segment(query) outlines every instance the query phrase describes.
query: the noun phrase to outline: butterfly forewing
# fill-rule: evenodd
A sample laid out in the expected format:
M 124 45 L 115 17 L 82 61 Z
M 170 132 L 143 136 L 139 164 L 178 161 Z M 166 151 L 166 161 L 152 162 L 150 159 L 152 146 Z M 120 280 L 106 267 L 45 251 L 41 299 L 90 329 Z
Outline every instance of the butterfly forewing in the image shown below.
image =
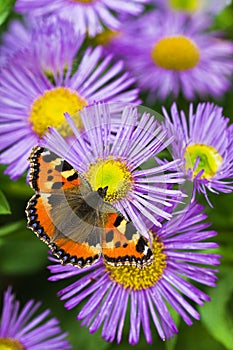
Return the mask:
M 95 216 L 86 214 L 85 196 L 93 192 L 88 182 L 66 161 L 54 153 L 47 149 L 35 146 L 30 157 L 30 184 L 36 193 L 29 202 L 27 208 L 28 227 L 32 229 L 42 241 L 48 244 L 53 253 L 64 263 L 70 263 L 79 267 L 83 267 L 92 264 L 98 260 L 101 254 L 100 239 L 100 235 L 96 226 L 96 220 Z M 89 217 L 89 222 L 84 221 Z

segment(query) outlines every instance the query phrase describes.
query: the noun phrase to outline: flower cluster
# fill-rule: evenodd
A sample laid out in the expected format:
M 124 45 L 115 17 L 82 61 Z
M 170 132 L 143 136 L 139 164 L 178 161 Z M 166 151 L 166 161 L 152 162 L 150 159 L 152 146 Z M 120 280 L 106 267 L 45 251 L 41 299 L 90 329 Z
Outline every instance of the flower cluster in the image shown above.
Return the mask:
M 3 151 L 0 156 L 0 163 L 9 164 L 6 173 L 13 179 L 17 179 L 28 167 L 27 159 L 33 146 L 37 144 L 40 138 L 51 125 L 58 127 L 64 122 L 64 112 L 69 112 L 72 116 L 84 107 L 96 101 L 119 101 L 131 103 L 139 102 L 138 96 L 138 90 L 132 87 L 134 80 L 129 74 L 123 70 L 123 62 L 118 60 L 115 64 L 112 60 L 112 55 L 103 55 L 102 47 L 88 48 L 82 48 L 84 37 L 75 33 L 73 28 L 69 22 L 52 17 L 47 20 L 41 20 L 38 27 L 30 27 L 21 50 L 20 48 L 7 56 L 6 63 L 2 68 L 0 73 L 1 81 L 0 91 L 1 95 L 0 104 L 0 126 L 1 144 L 0 149 Z M 71 39 L 64 41 L 64 36 Z M 6 44 L 9 47 L 9 37 Z M 79 124 L 79 119 L 77 115 L 77 124 Z
M 212 207 L 211 194 L 230 193 L 233 189 L 233 125 L 218 102 L 222 102 L 232 85 L 233 61 L 233 45 L 224 32 L 214 29 L 214 17 L 228 5 L 228 1 L 165 0 L 55 0 L 50 3 L 45 0 L 16 0 L 14 10 L 20 18 L 13 16 L 1 38 L 0 81 L 0 164 L 6 166 L 4 172 L 14 181 L 25 175 L 25 187 L 29 184 L 35 192 L 26 209 L 28 225 L 59 259 L 49 256 L 50 281 L 65 280 L 71 278 L 76 279 L 57 293 L 69 311 L 79 305 L 78 320 L 93 333 L 100 329 L 104 341 L 121 343 L 128 322 L 128 341 L 132 346 L 138 343 L 142 332 L 147 343 L 152 343 L 155 332 L 164 341 L 179 332 L 173 317 L 173 311 L 189 326 L 200 317 L 197 307 L 210 300 L 205 287 L 215 287 L 221 255 L 216 250 L 219 245 L 211 240 L 218 233 L 211 229 L 200 200 Z M 34 315 L 40 305 L 29 300 L 21 312 L 9 286 L 5 293 L 0 328 L 0 349 L 69 349 L 70 345 L 55 319 L 45 321 L 49 311 Z

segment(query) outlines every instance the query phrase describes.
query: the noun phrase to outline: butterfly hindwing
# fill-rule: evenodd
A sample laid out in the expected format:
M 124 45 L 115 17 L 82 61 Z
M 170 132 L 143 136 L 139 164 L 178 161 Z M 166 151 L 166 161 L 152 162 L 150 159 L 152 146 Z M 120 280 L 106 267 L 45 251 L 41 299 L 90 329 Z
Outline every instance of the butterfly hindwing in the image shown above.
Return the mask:
M 90 235 L 90 228 L 88 227 L 89 236 L 86 237 L 78 238 L 78 232 L 82 232 L 82 228 L 77 227 L 75 231 L 76 233 L 76 240 L 69 238 L 69 224 L 65 233 L 61 231 L 59 225 L 56 225 L 55 221 L 51 213 L 51 208 L 48 199 L 48 195 L 42 194 L 35 194 L 30 200 L 27 207 L 28 227 L 32 229 L 39 238 L 48 245 L 51 251 L 60 259 L 63 264 L 71 264 L 78 267 L 84 267 L 92 264 L 100 258 L 101 250 L 99 237 L 99 233 Z M 93 237 L 91 242 L 89 237 Z M 84 226 L 86 224 L 82 222 Z
M 102 244 L 102 253 L 104 258 L 108 264 L 115 266 L 127 265 L 134 266 L 141 268 L 152 263 L 153 259 L 153 254 L 151 250 L 149 241 L 139 234 L 132 222 L 127 220 L 117 213 L 110 213 L 108 219 L 106 223 L 105 231 Z

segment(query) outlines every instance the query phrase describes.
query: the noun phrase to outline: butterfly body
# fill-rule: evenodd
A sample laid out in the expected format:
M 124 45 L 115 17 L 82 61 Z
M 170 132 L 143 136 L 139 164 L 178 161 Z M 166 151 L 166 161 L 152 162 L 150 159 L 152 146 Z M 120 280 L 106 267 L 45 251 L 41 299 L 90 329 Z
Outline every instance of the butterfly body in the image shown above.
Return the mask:
M 128 221 L 111 205 L 104 201 L 108 188 L 107 186 L 93 191 L 87 180 L 66 161 L 51 151 L 41 147 L 34 147 L 30 157 L 30 184 L 36 193 L 29 201 L 26 209 L 28 228 L 32 229 L 38 237 L 48 245 L 51 250 L 60 260 L 64 264 L 71 264 L 78 267 L 92 266 L 102 256 L 106 263 L 114 266 L 127 265 L 133 265 L 141 268 L 152 263 L 153 255 L 147 240 L 138 233 L 132 222 Z

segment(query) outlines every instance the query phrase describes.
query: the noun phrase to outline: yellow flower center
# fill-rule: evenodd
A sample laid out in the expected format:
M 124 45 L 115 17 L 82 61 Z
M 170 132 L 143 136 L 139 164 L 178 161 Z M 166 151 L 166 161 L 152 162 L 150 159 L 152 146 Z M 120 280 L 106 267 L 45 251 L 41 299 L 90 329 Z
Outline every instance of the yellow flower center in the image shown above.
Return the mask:
M 198 64 L 200 57 L 200 52 L 198 48 L 195 43 L 185 36 L 180 35 L 174 36 L 164 38 L 159 40 L 154 46 L 151 53 L 154 63 L 158 66 L 165 69 L 172 70 L 182 71 L 194 68 Z
M 193 173 L 193 177 L 194 177 L 203 169 L 204 169 L 204 173 L 202 174 L 201 179 L 209 179 L 213 177 L 216 173 L 220 167 L 222 163 L 222 157 L 214 147 L 202 144 L 193 144 L 195 145 L 191 145 L 187 146 L 184 156 L 184 157 L 186 161 L 186 171 L 188 171 L 188 169 L 193 169 L 193 168 L 198 156 L 200 159 L 197 167 Z
M 0 350 L 25 350 L 25 347 L 16 340 L 9 338 L 1 338 L 0 336 Z
M 92 3 L 96 0 L 71 0 L 71 1 L 80 3 L 89 4 L 87 3 Z
M 90 165 L 88 170 L 86 176 L 91 185 L 94 191 L 98 189 L 98 188 L 108 186 L 107 194 L 104 200 L 110 202 L 124 198 L 127 193 L 130 189 L 132 185 L 133 181 L 131 173 L 128 168 L 125 162 L 119 160 L 115 160 L 111 158 L 106 160 L 100 159 Z
M 96 35 L 95 39 L 95 43 L 98 45 L 102 45 L 104 46 L 111 42 L 111 40 L 119 36 L 120 36 L 120 32 L 118 31 L 113 30 L 109 29 L 107 29 L 102 32 Z
M 180 11 L 186 11 L 191 12 L 195 11 L 199 8 L 200 4 L 200 1 L 198 0 L 169 0 L 170 6 L 174 9 Z
M 78 111 L 82 109 L 85 106 L 87 106 L 87 101 L 81 97 L 76 93 L 67 88 L 62 87 L 58 87 L 51 90 L 45 91 L 45 93 L 34 100 L 29 113 L 29 120 L 31 121 L 33 130 L 41 137 L 47 130 L 49 126 L 60 127 L 65 121 L 64 113 L 67 112 L 71 115 L 76 115 L 77 126 L 81 128 L 82 124 Z
M 164 248 L 163 243 L 159 242 L 157 238 L 153 238 L 152 249 L 154 255 L 154 259 L 152 264 L 144 266 L 143 268 L 139 268 L 136 266 L 127 266 L 129 265 L 121 266 L 113 266 L 106 263 L 105 266 L 111 280 L 120 284 L 125 288 L 129 288 L 135 290 L 139 290 L 146 289 L 155 285 L 162 276 L 164 270 L 166 266 L 166 256 L 163 252 Z

